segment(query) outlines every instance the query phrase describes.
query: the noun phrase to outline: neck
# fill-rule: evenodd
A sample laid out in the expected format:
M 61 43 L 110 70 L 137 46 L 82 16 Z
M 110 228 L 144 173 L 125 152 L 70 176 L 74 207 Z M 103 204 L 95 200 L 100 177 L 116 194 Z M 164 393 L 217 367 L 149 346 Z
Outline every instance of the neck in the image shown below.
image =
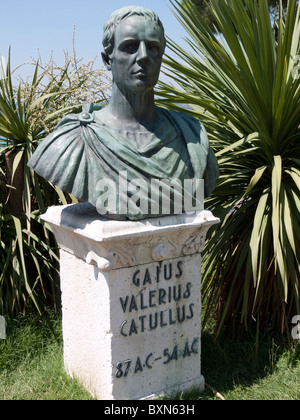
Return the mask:
M 153 89 L 146 91 L 148 92 L 137 93 L 126 90 L 114 83 L 110 102 L 108 106 L 110 114 L 114 116 L 115 120 L 126 125 L 144 125 L 145 127 L 153 125 L 157 117 L 154 100 L 154 93 Z

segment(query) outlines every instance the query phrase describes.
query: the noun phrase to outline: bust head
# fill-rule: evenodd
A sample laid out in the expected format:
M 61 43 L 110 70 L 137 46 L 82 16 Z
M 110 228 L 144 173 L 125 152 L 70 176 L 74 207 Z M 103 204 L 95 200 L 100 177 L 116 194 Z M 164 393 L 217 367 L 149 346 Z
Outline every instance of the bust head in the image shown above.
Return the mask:
M 82 114 L 71 114 L 66 116 L 52 133 L 40 144 L 27 165 L 44 178 L 82 201 L 88 201 L 103 214 L 109 213 L 117 218 L 127 218 L 135 220 L 177 213 L 177 208 L 183 204 L 183 198 L 194 196 L 193 185 L 204 178 L 209 186 L 207 196 L 213 188 L 217 175 L 217 163 L 209 148 L 208 140 L 204 130 L 199 121 L 183 113 L 166 110 L 155 105 L 154 88 L 158 80 L 166 42 L 163 25 L 157 15 L 149 9 L 136 6 L 128 6 L 114 12 L 105 24 L 103 40 L 104 50 L 102 56 L 107 69 L 112 72 L 113 80 L 110 100 L 106 106 L 100 107 L 94 104 L 84 105 Z M 152 180 L 161 182 L 157 193 L 152 194 Z M 164 181 L 170 184 L 169 193 L 162 186 L 168 187 Z M 185 188 L 185 180 L 193 181 Z M 183 210 L 188 211 L 190 207 L 188 202 Z M 171 205 L 165 211 L 164 204 Z
M 134 16 L 141 16 L 157 24 L 161 28 L 163 36 L 164 49 L 166 45 L 166 40 L 164 36 L 164 28 L 162 23 L 157 14 L 151 10 L 147 8 L 140 6 L 126 6 L 113 12 L 109 18 L 105 23 L 103 29 L 103 44 L 104 50 L 106 55 L 110 55 L 114 48 L 114 37 L 115 31 L 120 22 L 127 18 Z
M 136 94 L 151 91 L 157 83 L 166 43 L 163 26 L 158 16 L 150 10 L 143 7 L 135 6 L 129 6 L 118 10 L 113 13 L 105 24 L 103 40 L 104 51 L 102 54 L 103 61 L 107 69 L 112 72 L 113 82 L 119 89 Z

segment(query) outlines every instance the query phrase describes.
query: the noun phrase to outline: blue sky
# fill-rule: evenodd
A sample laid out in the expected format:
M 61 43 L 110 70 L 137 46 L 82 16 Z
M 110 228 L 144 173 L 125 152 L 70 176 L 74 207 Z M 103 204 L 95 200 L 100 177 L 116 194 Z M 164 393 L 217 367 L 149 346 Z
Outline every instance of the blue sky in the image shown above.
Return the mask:
M 72 51 L 73 28 L 76 24 L 75 41 L 77 56 L 85 61 L 99 57 L 97 63 L 101 67 L 102 35 L 103 24 L 113 11 L 126 5 L 135 4 L 150 8 L 158 13 L 164 25 L 166 34 L 181 45 L 185 42 L 181 38 L 185 36 L 185 31 L 172 13 L 169 0 L 98 0 L 46 0 L 0 0 L 0 15 L 1 19 L 0 28 L 0 54 L 6 58 L 9 46 L 11 47 L 12 68 L 29 61 L 31 57 L 37 58 L 39 49 L 43 61 L 46 62 L 49 58 L 52 50 L 55 61 L 60 64 L 64 57 L 63 50 Z

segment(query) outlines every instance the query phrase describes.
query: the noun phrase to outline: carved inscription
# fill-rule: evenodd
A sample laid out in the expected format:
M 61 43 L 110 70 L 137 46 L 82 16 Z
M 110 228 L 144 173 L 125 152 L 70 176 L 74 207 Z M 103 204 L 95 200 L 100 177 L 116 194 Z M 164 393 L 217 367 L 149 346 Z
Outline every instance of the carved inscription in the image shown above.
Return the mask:
M 120 326 L 120 334 L 124 337 L 129 337 L 169 326 L 170 325 L 181 324 L 192 319 L 195 315 L 194 308 L 195 305 L 191 299 L 193 286 L 191 282 L 184 280 L 183 265 L 182 261 L 176 262 L 168 262 L 160 264 L 150 270 L 149 268 L 141 268 L 135 271 L 132 278 L 132 283 L 137 289 L 137 293 L 120 297 L 119 302 L 123 312 L 126 317 Z
M 158 352 L 153 351 L 148 354 L 143 356 L 139 356 L 133 359 L 129 359 L 116 363 L 114 370 L 114 376 L 119 379 L 121 378 L 125 378 L 129 375 L 134 375 L 145 370 L 150 370 L 158 363 L 165 365 L 179 361 L 177 360 L 188 358 L 194 355 L 199 355 L 199 336 L 191 340 L 187 340 L 180 346 L 176 344 L 173 348 L 164 348 L 162 351 Z
M 118 379 L 134 378 L 140 373 L 153 372 L 157 369 L 167 368 L 174 372 L 175 365 L 179 365 L 181 370 L 185 366 L 191 366 L 192 360 L 200 355 L 200 337 L 196 335 L 198 333 L 196 316 L 199 316 L 199 292 L 193 284 L 188 260 L 173 259 L 149 265 L 141 265 L 132 271 L 129 279 L 131 283 L 130 292 L 118 298 L 119 311 L 125 317 L 120 319 L 120 325 L 119 329 L 121 337 L 130 344 L 139 343 L 136 348 L 137 352 L 133 349 L 113 364 L 113 376 Z M 145 346 L 140 344 L 146 342 Z M 162 344 L 165 339 L 166 343 Z

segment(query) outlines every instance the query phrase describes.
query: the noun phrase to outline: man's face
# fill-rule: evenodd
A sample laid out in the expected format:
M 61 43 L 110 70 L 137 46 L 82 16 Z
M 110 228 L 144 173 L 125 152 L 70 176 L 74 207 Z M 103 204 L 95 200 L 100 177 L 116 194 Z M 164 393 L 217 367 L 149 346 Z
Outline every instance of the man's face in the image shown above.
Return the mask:
M 109 56 L 108 67 L 112 72 L 114 82 L 120 86 L 133 92 L 134 93 L 152 90 L 158 81 L 164 48 L 164 38 L 162 30 L 156 23 L 141 16 L 132 16 L 121 21 L 116 29 L 114 37 L 114 49 L 111 55 Z

